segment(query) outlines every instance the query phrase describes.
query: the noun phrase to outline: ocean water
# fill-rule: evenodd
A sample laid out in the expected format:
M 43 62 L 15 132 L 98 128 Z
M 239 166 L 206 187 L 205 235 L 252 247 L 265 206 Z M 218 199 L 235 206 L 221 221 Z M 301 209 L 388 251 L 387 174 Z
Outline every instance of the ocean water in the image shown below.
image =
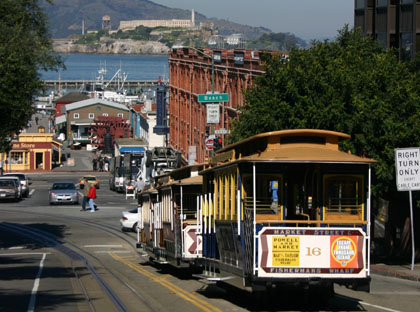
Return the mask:
M 63 58 L 66 69 L 59 72 L 52 71 L 44 72 L 40 72 L 42 80 L 58 80 L 60 76 L 60 80 L 95 80 L 99 75 L 99 70 L 105 69 L 104 80 L 109 81 L 117 71 L 121 68 L 121 72 L 127 75 L 127 80 L 158 80 L 159 76 L 163 80 L 167 80 L 169 77 L 168 55 L 162 55 L 157 56 L 147 55 L 126 55 L 92 54 L 60 54 Z

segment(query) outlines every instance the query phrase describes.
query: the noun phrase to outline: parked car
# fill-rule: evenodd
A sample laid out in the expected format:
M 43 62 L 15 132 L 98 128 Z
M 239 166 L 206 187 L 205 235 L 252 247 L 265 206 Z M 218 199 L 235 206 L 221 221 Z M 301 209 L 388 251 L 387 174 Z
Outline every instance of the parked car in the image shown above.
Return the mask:
M 137 231 L 138 215 L 138 209 L 136 208 L 131 210 L 122 212 L 122 218 L 120 219 L 120 223 L 122 227 L 122 230 L 131 230 L 135 232 Z
M 19 178 L 22 188 L 22 196 L 24 197 L 28 197 L 29 195 L 29 190 L 30 192 L 29 185 L 31 184 L 31 180 L 23 173 L 4 173 L 4 175 L 2 176 L 8 177 L 10 176 Z
M 50 190 L 49 191 L 49 205 L 62 203 L 77 204 L 79 203 L 78 192 L 74 183 L 72 182 L 54 182 Z
M 13 179 L 1 178 L 0 181 L 0 200 L 9 199 L 16 201 L 19 199 L 18 190 L 18 186 L 16 185 L 16 181 Z
M 13 180 L 16 185 L 18 192 L 18 199 L 21 199 L 22 197 L 22 185 L 19 178 L 14 176 L 6 177 L 3 175 L 4 176 L 0 176 L 0 180 L 4 179 Z
M 92 175 L 85 175 L 87 176 L 83 176 L 80 180 L 80 187 L 82 190 L 84 184 L 84 180 L 86 180 L 89 184 L 94 185 L 95 185 L 96 189 L 99 189 L 100 187 L 100 182 L 98 178 L 96 176 Z

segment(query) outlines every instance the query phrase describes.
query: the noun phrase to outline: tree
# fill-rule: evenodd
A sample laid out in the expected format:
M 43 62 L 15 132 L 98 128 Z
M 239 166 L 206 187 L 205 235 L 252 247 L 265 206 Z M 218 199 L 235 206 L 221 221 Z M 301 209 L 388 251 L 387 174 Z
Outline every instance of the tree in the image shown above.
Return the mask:
M 419 62 L 412 63 L 400 62 L 394 51 L 384 50 L 373 40 L 368 37 L 364 37 L 359 29 L 350 29 L 346 25 L 340 32 L 335 42 L 313 42 L 312 48 L 305 50 L 294 49 L 290 52 L 288 60 L 276 55 L 265 55 L 266 73 L 256 79 L 256 85 L 245 92 L 245 104 L 237 121 L 233 123 L 231 142 L 262 132 L 285 129 L 300 128 L 318 128 L 344 132 L 351 135 L 351 140 L 343 143 L 342 148 L 357 154 L 373 158 L 378 161 L 374 167 L 374 193 L 391 199 L 395 194 L 395 180 L 394 149 L 412 146 L 420 146 L 420 93 L 418 73 Z
M 52 42 L 47 29 L 47 18 L 43 11 L 40 7 L 37 0 L 1 0 L 0 5 L 0 110 L 0 150 L 7 151 L 10 147 L 10 137 L 25 127 L 33 111 L 32 106 L 32 98 L 43 88 L 38 70 L 56 70 L 63 65 L 61 58 L 53 53 Z

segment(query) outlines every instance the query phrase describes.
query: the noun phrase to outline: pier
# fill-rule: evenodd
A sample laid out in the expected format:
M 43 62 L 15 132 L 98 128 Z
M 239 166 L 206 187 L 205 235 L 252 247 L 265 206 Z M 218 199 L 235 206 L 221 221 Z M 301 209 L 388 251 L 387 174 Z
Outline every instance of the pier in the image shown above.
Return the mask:
M 86 85 L 90 85 L 99 84 L 97 80 L 44 80 L 44 86 L 48 89 L 56 89 L 60 86 L 61 89 L 84 89 Z M 124 89 L 151 88 L 159 85 L 162 83 L 166 84 L 166 81 L 152 80 L 126 80 L 124 83 Z M 108 88 L 114 89 L 121 87 L 121 81 L 112 81 L 108 83 Z

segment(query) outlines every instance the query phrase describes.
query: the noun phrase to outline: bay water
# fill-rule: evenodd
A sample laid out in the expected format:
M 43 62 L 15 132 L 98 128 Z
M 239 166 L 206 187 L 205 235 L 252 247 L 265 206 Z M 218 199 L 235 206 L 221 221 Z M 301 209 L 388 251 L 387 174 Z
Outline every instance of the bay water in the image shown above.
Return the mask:
M 42 80 L 96 80 L 99 75 L 99 70 L 105 70 L 104 75 L 104 80 L 109 81 L 120 68 L 121 72 L 127 75 L 127 80 L 159 80 L 157 79 L 165 80 L 169 79 L 168 55 L 133 55 L 87 54 L 60 54 L 64 61 L 67 70 L 40 72 Z

